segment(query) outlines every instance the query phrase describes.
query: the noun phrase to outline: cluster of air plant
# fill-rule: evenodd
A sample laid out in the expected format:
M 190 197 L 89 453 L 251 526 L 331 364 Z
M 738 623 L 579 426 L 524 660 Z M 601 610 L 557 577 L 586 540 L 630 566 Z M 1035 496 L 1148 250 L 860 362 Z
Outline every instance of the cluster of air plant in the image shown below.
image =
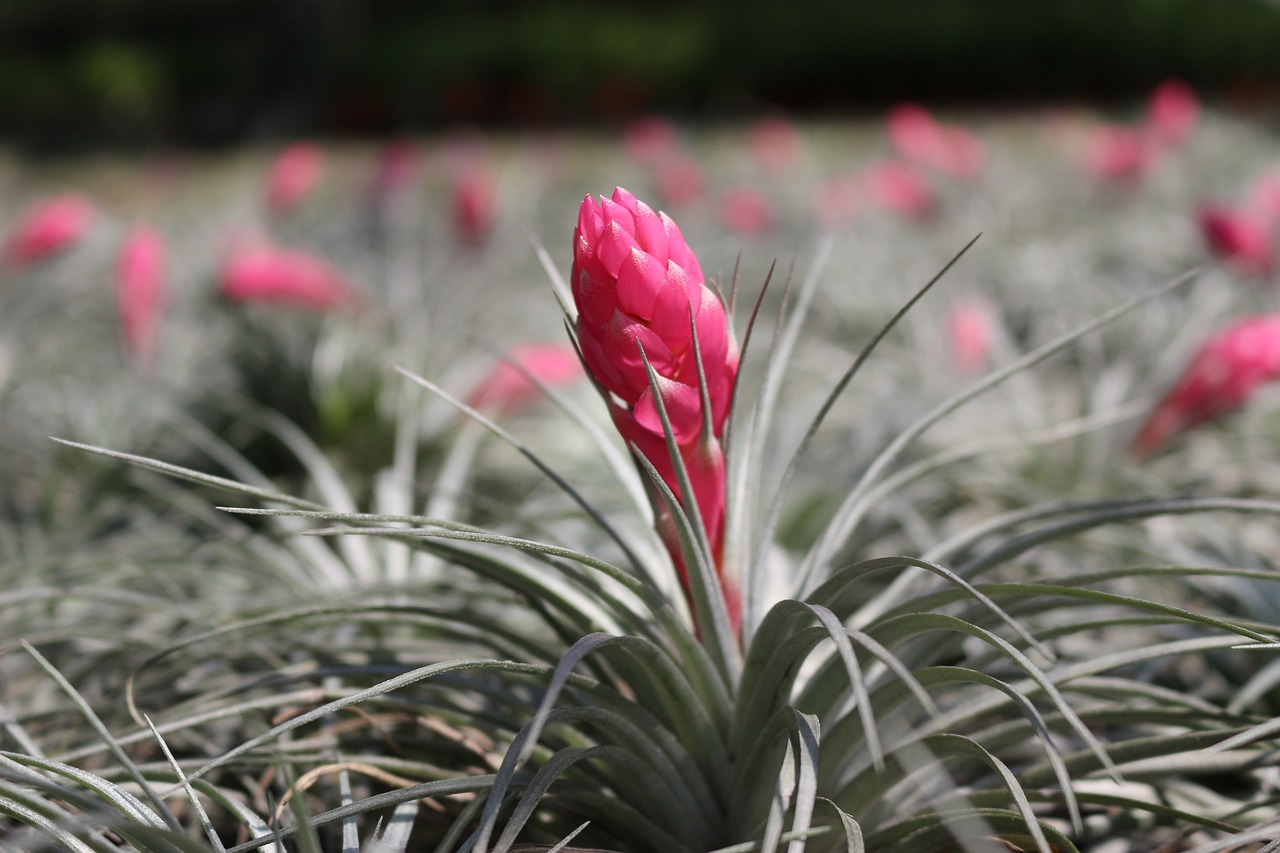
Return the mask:
M 1272 775 L 1274 669 L 1256 662 L 1276 645 L 1274 625 L 1202 612 L 1202 580 L 1269 580 L 1266 567 L 1150 562 L 1134 541 L 1106 537 L 1085 562 L 1071 543 L 1142 520 L 1210 513 L 1277 513 L 1280 503 L 1264 499 L 1156 498 L 1034 502 L 950 528 L 916 550 L 921 485 L 954 483 L 953 470 L 1001 444 L 988 440 L 929 449 L 920 439 L 978 396 L 1029 371 L 1149 298 L 1130 300 L 974 380 L 897 430 L 882 447 L 819 455 L 827 416 L 933 280 L 873 334 L 818 400 L 795 394 L 787 381 L 815 300 L 818 273 L 761 288 L 738 339 L 733 330 L 737 281 L 716 287 L 671 219 L 622 190 L 580 204 L 567 283 L 551 268 L 571 340 L 626 450 L 558 386 L 564 361 L 543 351 L 516 352 L 507 369 L 464 400 L 405 370 L 406 384 L 448 401 L 467 416 L 421 514 L 414 488 L 422 426 L 410 394 L 396 423 L 394 460 L 376 477 L 367 513 L 311 438 L 277 418 L 263 423 L 309 475 L 304 496 L 286 495 L 218 436 L 203 436 L 231 478 L 103 448 L 86 448 L 136 464 L 142 484 L 196 524 L 223 525 L 219 546 L 171 553 L 171 583 L 196 593 L 233 562 L 254 613 L 171 607 L 126 570 L 100 584 L 104 601 L 174 639 L 130 650 L 132 675 L 104 698 L 77 690 L 95 662 L 91 639 L 60 631 L 10 651 L 10 671 L 44 669 L 46 692 L 0 716 L 5 748 L 0 757 L 0 838 L 79 851 L 306 849 L 530 850 L 1071 850 L 1126 837 L 1214 851 L 1280 838 Z M 547 480 L 510 513 L 489 509 L 484 526 L 466 522 L 455 501 L 481 434 L 496 438 Z M 562 446 L 590 448 L 612 485 L 581 489 L 498 419 L 533 386 L 548 394 L 563 412 Z M 154 472 L 253 500 L 221 521 Z M 48 590 L 10 607 L 47 607 L 67 625 L 85 605 Z M 1215 403 L 1175 390 L 1165 402 L 1187 427 Z M 84 645 L 85 671 L 59 672 L 41 646 Z M 787 503 L 801 479 L 824 486 L 827 497 L 799 511 Z M 1030 440 L 1050 444 L 1096 428 L 1087 418 Z M 88 724 L 96 739 L 59 742 L 59 726 Z M 803 412 L 799 436 L 776 428 L 786 410 Z M 1202 674 L 1227 668 L 1241 676 L 1229 684 Z

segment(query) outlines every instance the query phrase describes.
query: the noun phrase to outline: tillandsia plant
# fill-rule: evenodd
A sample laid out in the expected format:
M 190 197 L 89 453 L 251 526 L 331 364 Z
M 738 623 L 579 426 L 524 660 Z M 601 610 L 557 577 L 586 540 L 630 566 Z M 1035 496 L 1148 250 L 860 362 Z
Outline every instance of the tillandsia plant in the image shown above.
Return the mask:
M 333 471 L 297 431 L 281 431 L 314 471 L 313 500 L 279 493 L 256 477 L 224 478 L 128 454 L 87 448 L 264 503 L 233 511 L 288 532 L 309 520 L 329 525 L 280 543 L 246 529 L 242 560 L 269 562 L 293 582 L 287 593 L 260 591 L 260 610 L 231 621 L 191 625 L 177 640 L 158 642 L 128 680 L 128 720 L 109 725 L 34 646 L 23 649 L 89 722 L 96 740 L 68 745 L 46 732 L 54 716 L 42 706 L 0 717 L 13 748 L 0 754 L 0 809 L 11 821 L 75 851 L 355 849 L 364 835 L 380 850 L 771 851 L 1069 851 L 1135 836 L 1214 852 L 1280 836 L 1280 818 L 1268 780 L 1275 746 L 1273 667 L 1261 667 L 1233 697 L 1195 679 L 1210 655 L 1255 655 L 1232 647 L 1276 648 L 1276 628 L 1146 599 L 1151 584 L 1199 599 L 1199 576 L 1266 578 L 1266 572 L 1169 564 L 1149 542 L 1132 569 L 1084 561 L 1067 543 L 1107 524 L 1198 512 L 1280 513 L 1275 500 L 1144 499 L 1035 504 L 949 528 L 907 557 L 914 515 L 896 510 L 928 484 L 1001 443 L 991 439 L 904 457 L 926 431 L 966 403 L 1138 305 L 1137 299 L 1041 346 L 940 402 L 865 460 L 837 500 L 809 510 L 823 517 L 816 535 L 787 532 L 784 508 L 825 420 L 874 350 L 927 287 L 869 340 L 819 404 L 793 453 L 774 469 L 773 415 L 788 391 L 784 379 L 817 285 L 823 255 L 783 305 L 752 405 L 738 380 L 765 298 L 758 298 L 738 349 L 722 302 L 673 222 L 621 191 L 579 207 L 571 281 L 559 291 L 581 354 L 631 458 L 561 391 L 531 376 L 590 439 L 634 514 L 590 498 L 504 426 L 464 402 L 453 402 L 540 470 L 578 512 L 544 511 L 542 494 L 484 528 L 453 517 L 353 511 Z M 1087 419 L 1013 441 L 1019 447 L 1067 439 L 1097 426 Z M 412 448 L 421 425 L 405 416 L 395 445 Z M 432 579 L 412 575 L 405 554 L 427 554 Z M 329 596 L 306 597 L 312 574 L 332 579 Z M 409 375 L 418 385 L 453 400 L 429 379 Z M 394 482 L 414 481 L 406 461 Z

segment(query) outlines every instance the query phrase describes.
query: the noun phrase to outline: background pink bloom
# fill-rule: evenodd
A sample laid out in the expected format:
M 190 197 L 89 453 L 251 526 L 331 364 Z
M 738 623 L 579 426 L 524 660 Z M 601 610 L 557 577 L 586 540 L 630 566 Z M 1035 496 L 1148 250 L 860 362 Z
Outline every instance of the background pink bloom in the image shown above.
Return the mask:
M 827 227 L 838 227 L 854 219 L 860 210 L 859 195 L 859 177 L 855 174 L 842 174 L 830 177 L 819 183 L 812 195 L 811 204 L 815 220 L 821 225 Z
M 1252 209 L 1236 209 L 1223 204 L 1209 203 L 1201 206 L 1197 212 L 1197 222 L 1211 251 L 1239 271 L 1247 275 L 1265 276 L 1274 268 L 1274 243 L 1272 222 Z
M 491 409 L 503 414 L 517 412 L 537 402 L 543 395 L 541 389 L 530 381 L 529 375 L 548 386 L 555 387 L 570 385 L 583 377 L 583 369 L 576 351 L 569 343 L 534 343 L 512 348 L 507 360 L 499 361 L 467 398 L 468 405 L 478 409 Z
M 700 200 L 706 192 L 706 181 L 701 167 L 693 159 L 680 155 L 673 155 L 656 166 L 655 182 L 659 193 L 665 201 L 673 205 L 681 206 L 691 204 Z
M 421 166 L 421 152 L 418 146 L 412 139 L 400 138 L 388 142 L 382 146 L 378 153 L 371 189 L 371 194 L 376 201 L 384 202 L 392 199 L 403 193 L 417 179 Z
M 474 168 L 465 171 L 455 178 L 451 188 L 451 214 L 455 234 L 462 243 L 472 246 L 480 245 L 487 239 L 493 227 L 496 213 L 495 183 L 486 169 Z
M 220 271 L 220 292 L 227 299 L 240 302 L 260 302 L 298 305 L 320 311 L 329 311 L 350 307 L 358 301 L 356 293 L 343 276 L 323 259 L 299 250 L 282 248 L 260 243 L 234 247 L 226 257 Z
M 770 116 L 758 120 L 751 129 L 750 138 L 751 150 L 756 161 L 765 171 L 780 172 L 792 168 L 798 164 L 802 151 L 802 141 L 799 133 L 791 122 L 780 116 Z
M 154 356 L 166 294 L 166 253 L 163 237 L 157 229 L 148 225 L 140 225 L 130 230 L 122 242 L 116 266 L 116 294 L 122 330 L 127 348 L 135 364 L 143 368 L 150 364 Z
M 954 303 L 948 311 L 947 326 L 950 355 L 957 370 L 963 374 L 970 375 L 978 373 L 988 365 L 994 332 L 993 307 L 984 300 L 970 299 Z
M 1182 81 L 1170 79 L 1163 82 L 1155 89 L 1148 102 L 1147 111 L 1147 121 L 1152 131 L 1163 144 L 1173 147 L 1181 146 L 1194 131 L 1199 115 L 1199 101 L 1194 91 Z
M 914 219 L 924 219 L 933 215 L 937 206 L 936 194 L 925 176 L 908 164 L 885 161 L 870 166 L 862 174 L 862 189 L 867 198 L 884 209 Z
M 973 133 L 962 127 L 941 124 L 927 111 L 918 105 L 907 103 L 895 107 L 887 116 L 887 130 L 891 143 L 901 156 L 922 166 L 963 178 L 974 178 L 985 168 L 986 155 L 982 144 Z
M 639 163 L 651 166 L 674 154 L 677 147 L 677 134 L 674 125 L 666 119 L 658 116 L 645 116 L 636 119 L 627 124 L 623 131 L 623 145 L 628 154 Z
M 1280 312 L 1251 317 L 1237 322 L 1210 339 L 1195 353 L 1174 386 L 1161 400 L 1137 432 L 1131 448 L 1136 455 L 1147 456 L 1161 448 L 1171 437 L 1182 431 L 1211 420 L 1242 406 L 1259 386 L 1280 376 Z
M 93 204 L 84 196 L 76 194 L 65 194 L 40 201 L 29 207 L 15 226 L 6 244 L 4 256 L 5 264 L 12 269 L 22 269 L 34 263 L 73 246 L 83 238 L 94 220 Z
M 1249 196 L 1248 207 L 1255 212 L 1265 221 L 1274 227 L 1280 224 L 1280 171 L 1271 171 L 1263 174 L 1252 185 Z
M 297 143 L 285 149 L 269 167 L 265 184 L 265 194 L 268 208 L 274 213 L 288 213 L 308 197 L 319 183 L 324 169 L 324 154 L 317 145 L 310 143 Z
M 1082 165 L 1088 173 L 1100 180 L 1114 182 L 1131 182 L 1140 178 L 1148 172 L 1155 162 L 1155 152 L 1146 135 L 1139 129 L 1113 124 L 1107 124 L 1096 128 L 1085 140 L 1082 156 Z
M 728 189 L 722 193 L 719 202 L 719 211 L 721 222 L 728 230 L 744 234 L 762 234 L 773 228 L 773 215 L 771 206 L 767 198 L 757 189 L 746 186 L 736 186 Z

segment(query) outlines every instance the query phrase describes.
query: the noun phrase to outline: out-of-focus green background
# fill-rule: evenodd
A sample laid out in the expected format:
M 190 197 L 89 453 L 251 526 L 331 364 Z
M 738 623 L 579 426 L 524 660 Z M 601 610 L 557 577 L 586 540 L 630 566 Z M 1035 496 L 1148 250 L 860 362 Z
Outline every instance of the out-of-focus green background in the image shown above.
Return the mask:
M 1273 102 L 1280 89 L 1280 4 L 1266 0 L 737 0 L 623 2 L 484 0 L 5 0 L 0 3 L 0 136 L 33 149 L 149 143 L 211 146 L 298 133 L 360 135 L 434 129 L 462 124 L 520 128 L 562 123 L 605 124 L 649 110 L 712 119 L 771 109 L 824 114 L 879 110 L 902 98 L 997 106 L 1056 100 L 1116 101 L 1146 92 L 1161 79 L 1174 76 L 1237 107 Z

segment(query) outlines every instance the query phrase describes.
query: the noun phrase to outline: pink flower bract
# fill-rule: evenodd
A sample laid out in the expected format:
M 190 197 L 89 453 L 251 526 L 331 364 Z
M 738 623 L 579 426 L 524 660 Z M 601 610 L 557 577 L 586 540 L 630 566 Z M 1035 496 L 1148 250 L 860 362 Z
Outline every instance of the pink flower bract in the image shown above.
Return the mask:
M 1133 182 L 1145 175 L 1155 163 L 1155 153 L 1146 134 L 1139 129 L 1109 124 L 1097 127 L 1086 140 L 1082 154 L 1082 164 L 1086 171 L 1099 180 L 1111 182 Z
M 799 132 L 791 122 L 780 116 L 770 116 L 758 120 L 751 129 L 750 139 L 753 156 L 762 169 L 771 172 L 781 172 L 794 167 L 799 163 L 802 154 L 803 144 Z
M 1163 82 L 1152 93 L 1147 105 L 1147 121 L 1152 131 L 1162 144 L 1172 147 L 1182 146 L 1194 131 L 1199 115 L 1199 101 L 1194 91 L 1182 81 L 1170 79 Z
M 706 180 L 701 167 L 693 159 L 679 155 L 675 155 L 665 159 L 656 168 L 655 182 L 659 194 L 670 204 L 680 206 L 686 205 L 699 201 L 706 192 Z
M 993 308 L 986 300 L 971 299 L 954 303 L 948 312 L 947 322 L 950 356 L 957 370 L 964 374 L 975 374 L 987 366 L 994 332 Z
M 503 414 L 517 412 L 531 405 L 543 396 L 541 389 L 531 381 L 530 376 L 549 387 L 567 386 L 583 377 L 583 370 L 576 350 L 568 343 L 532 343 L 513 348 L 508 355 L 508 360 L 499 361 L 467 398 L 468 405 L 478 409 L 491 409 Z
M 282 248 L 264 244 L 239 245 L 227 254 L 220 271 L 220 293 L 230 301 L 291 304 L 319 311 L 331 311 L 351 307 L 358 301 L 355 292 L 342 274 L 321 258 L 300 250 Z
M 1244 405 L 1260 385 L 1280 377 L 1280 312 L 1250 317 L 1237 322 L 1212 337 L 1197 350 L 1175 384 L 1160 401 L 1138 431 L 1132 445 L 1134 454 L 1144 457 L 1156 452 L 1172 437 L 1182 431 L 1216 418 Z
M 469 246 L 478 246 L 486 240 L 492 230 L 496 215 L 495 182 L 486 170 L 475 168 L 466 171 L 455 179 L 451 189 L 451 212 L 455 234 L 462 243 Z
M 122 242 L 116 266 L 116 295 L 122 330 L 126 346 L 135 364 L 144 368 L 151 363 L 157 341 L 166 293 L 166 255 L 163 237 L 156 228 L 146 225 L 140 225 L 132 229 Z
M 65 194 L 42 200 L 29 207 L 16 225 L 5 246 L 4 257 L 5 264 L 12 269 L 21 269 L 71 247 L 82 239 L 92 224 L 94 217 L 94 207 L 86 197 L 78 194 Z
M 1211 251 L 1243 274 L 1257 276 L 1266 276 L 1274 267 L 1274 244 L 1272 223 L 1264 216 L 1250 209 L 1237 209 L 1225 205 L 1210 203 L 1201 206 L 1197 213 L 1197 222 Z
M 862 173 L 862 189 L 867 198 L 882 208 L 912 219 L 927 219 L 935 213 L 937 206 L 936 195 L 932 186 L 924 175 L 908 164 L 888 161 L 872 165 Z
M 272 212 L 284 214 L 294 209 L 311 194 L 319 182 L 324 170 L 324 154 L 317 145 L 310 143 L 297 143 L 290 146 L 277 156 L 268 171 L 265 184 L 265 193 L 267 205 Z
M 965 128 L 941 124 L 925 109 L 915 104 L 906 103 L 895 107 L 887 117 L 887 130 L 891 143 L 901 156 L 922 166 L 962 178 L 975 178 L 983 171 L 986 161 L 985 150 L 976 136 Z
M 773 215 L 771 205 L 763 193 L 753 187 L 738 186 L 727 189 L 720 197 L 719 210 L 721 222 L 728 230 L 743 234 L 760 234 L 770 231 L 773 227 Z

